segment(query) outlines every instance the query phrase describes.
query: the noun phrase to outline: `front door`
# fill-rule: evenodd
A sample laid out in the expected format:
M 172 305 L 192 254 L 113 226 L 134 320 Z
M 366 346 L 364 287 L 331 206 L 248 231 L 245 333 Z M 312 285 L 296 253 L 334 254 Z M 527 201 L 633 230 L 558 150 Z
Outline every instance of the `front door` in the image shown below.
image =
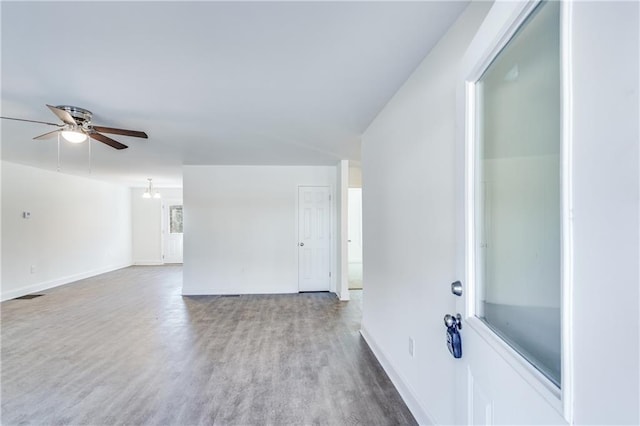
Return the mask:
M 565 406 L 568 396 L 565 387 L 564 355 L 568 340 L 563 333 L 563 232 L 566 216 L 563 203 L 563 169 L 561 57 L 561 2 L 496 2 L 486 19 L 493 25 L 481 27 L 463 61 L 465 85 L 459 96 L 461 121 L 466 122 L 465 133 L 458 138 L 462 148 L 459 161 L 464 164 L 465 178 L 459 187 L 461 195 L 458 205 L 460 234 L 457 272 L 462 284 L 462 296 L 453 296 L 462 319 L 462 354 L 457 371 L 460 424 L 564 424 L 570 416 Z
M 182 200 L 166 200 L 163 204 L 163 224 L 164 246 L 164 263 L 183 263 L 183 209 Z
M 299 279 L 299 291 L 329 291 L 331 279 L 330 260 L 331 246 L 330 242 L 331 234 L 331 209 L 330 188 L 325 186 L 300 186 L 298 196 L 298 239 Z

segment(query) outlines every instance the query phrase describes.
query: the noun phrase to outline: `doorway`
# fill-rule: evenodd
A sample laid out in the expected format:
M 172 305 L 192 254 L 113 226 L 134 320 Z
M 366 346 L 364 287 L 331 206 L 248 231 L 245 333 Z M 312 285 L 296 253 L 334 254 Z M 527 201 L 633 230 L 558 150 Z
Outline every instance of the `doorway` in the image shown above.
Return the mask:
M 363 260 L 362 237 L 362 188 L 348 188 L 348 272 L 349 290 L 361 290 L 363 287 Z

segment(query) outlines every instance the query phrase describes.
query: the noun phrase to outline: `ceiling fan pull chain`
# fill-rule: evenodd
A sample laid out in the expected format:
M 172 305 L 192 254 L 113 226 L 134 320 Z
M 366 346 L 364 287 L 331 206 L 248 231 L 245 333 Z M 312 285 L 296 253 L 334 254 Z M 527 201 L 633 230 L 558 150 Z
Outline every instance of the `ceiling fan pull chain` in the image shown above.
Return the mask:
M 88 143 L 89 161 L 89 175 L 91 175 L 92 171 L 92 166 L 91 159 L 92 161 L 91 150 L 91 137 L 88 137 Z
M 60 132 L 58 132 L 57 137 L 57 171 L 60 172 Z

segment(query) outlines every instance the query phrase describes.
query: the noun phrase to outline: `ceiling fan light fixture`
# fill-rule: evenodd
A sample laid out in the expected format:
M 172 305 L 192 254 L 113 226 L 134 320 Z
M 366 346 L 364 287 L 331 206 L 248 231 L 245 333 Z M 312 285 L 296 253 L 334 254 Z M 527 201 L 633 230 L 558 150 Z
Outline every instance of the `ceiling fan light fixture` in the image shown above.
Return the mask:
M 69 130 L 63 130 L 61 133 L 62 137 L 69 142 L 74 143 L 80 143 L 84 142 L 87 138 L 87 135 L 84 133 L 79 131 Z

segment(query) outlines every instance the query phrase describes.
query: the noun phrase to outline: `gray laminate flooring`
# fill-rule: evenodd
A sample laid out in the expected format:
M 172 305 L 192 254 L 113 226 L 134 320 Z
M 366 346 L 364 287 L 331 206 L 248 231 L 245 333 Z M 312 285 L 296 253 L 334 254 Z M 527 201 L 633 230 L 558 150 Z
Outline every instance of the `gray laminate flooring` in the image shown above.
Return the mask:
M 178 266 L 160 267 L 130 267 L 46 291 L 44 296 L 29 300 L 10 300 L 1 304 L 1 421 L 3 425 L 22 424 L 61 424 L 96 425 L 128 424 L 185 425 L 209 424 L 232 425 L 396 425 L 415 424 L 415 420 L 359 334 L 361 311 L 360 292 L 354 292 L 352 302 L 340 302 L 329 293 L 227 297 L 211 296 L 181 297 L 182 268 Z

